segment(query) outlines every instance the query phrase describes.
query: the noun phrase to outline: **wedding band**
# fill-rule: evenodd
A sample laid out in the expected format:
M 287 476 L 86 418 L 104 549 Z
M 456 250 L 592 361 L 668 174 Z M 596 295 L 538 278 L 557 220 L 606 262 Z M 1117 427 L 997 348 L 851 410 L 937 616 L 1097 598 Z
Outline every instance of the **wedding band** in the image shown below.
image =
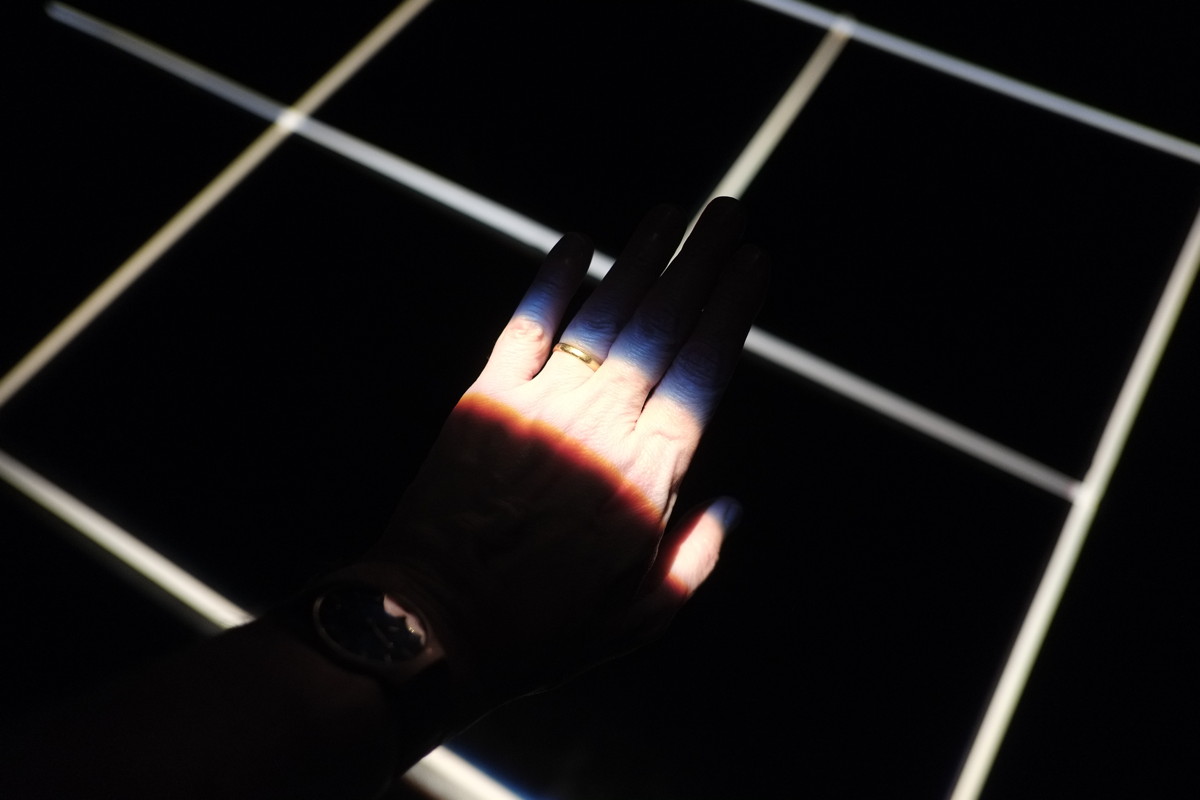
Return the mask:
M 559 351 L 572 356 L 578 359 L 588 366 L 592 371 L 596 371 L 601 365 L 601 361 L 583 349 L 567 343 L 559 342 L 553 347 L 553 351 Z

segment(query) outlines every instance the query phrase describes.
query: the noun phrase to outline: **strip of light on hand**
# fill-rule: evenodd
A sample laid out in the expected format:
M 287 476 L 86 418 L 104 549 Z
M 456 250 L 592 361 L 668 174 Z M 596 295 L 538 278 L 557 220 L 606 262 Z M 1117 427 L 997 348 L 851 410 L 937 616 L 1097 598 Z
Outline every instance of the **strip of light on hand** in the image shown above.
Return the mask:
M 1066 118 L 1194 163 L 1200 163 L 1200 145 L 990 70 L 865 24 L 857 22 L 852 33 L 854 40 L 899 57 Z M 752 3 L 819 26 L 830 27 L 839 17 L 828 10 L 798 0 L 745 0 Z

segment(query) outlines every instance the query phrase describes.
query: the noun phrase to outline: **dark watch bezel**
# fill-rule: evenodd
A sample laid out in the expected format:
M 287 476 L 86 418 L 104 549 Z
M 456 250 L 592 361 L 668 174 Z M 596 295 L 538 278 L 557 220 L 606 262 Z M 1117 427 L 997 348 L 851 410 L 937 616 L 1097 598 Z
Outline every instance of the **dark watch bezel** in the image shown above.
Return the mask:
M 340 581 L 322 586 L 311 595 L 310 618 L 313 630 L 326 651 L 341 663 L 356 670 L 391 679 L 408 677 L 441 659 L 443 654 L 425 618 L 405 599 L 365 581 Z M 390 614 L 384 607 L 386 597 L 407 613 L 400 617 Z M 405 625 L 409 615 L 415 620 L 416 626 Z

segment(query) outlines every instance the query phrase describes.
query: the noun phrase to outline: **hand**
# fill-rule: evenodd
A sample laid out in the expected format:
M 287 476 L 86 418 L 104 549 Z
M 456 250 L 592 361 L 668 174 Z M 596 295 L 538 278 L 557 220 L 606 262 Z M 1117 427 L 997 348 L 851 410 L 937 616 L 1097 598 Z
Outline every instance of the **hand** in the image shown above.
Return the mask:
M 469 673 L 488 695 L 501 699 L 556 683 L 585 667 L 648 641 L 664 629 L 677 609 L 713 570 L 724 533 L 739 507 L 727 498 L 691 512 L 667 528 L 679 488 L 703 431 L 734 368 L 767 284 L 768 258 L 755 247 L 738 247 L 745 222 L 737 201 L 721 197 L 710 204 L 680 253 L 671 260 L 687 223 L 679 210 L 663 206 L 647 216 L 609 273 L 556 340 L 565 309 L 585 276 L 593 248 L 585 238 L 569 233 L 553 248 L 497 343 L 484 370 L 453 411 L 417 479 L 404 494 L 388 531 L 367 557 L 396 565 L 410 599 L 428 615 L 455 668 Z M 551 349 L 557 340 L 576 347 L 575 354 Z

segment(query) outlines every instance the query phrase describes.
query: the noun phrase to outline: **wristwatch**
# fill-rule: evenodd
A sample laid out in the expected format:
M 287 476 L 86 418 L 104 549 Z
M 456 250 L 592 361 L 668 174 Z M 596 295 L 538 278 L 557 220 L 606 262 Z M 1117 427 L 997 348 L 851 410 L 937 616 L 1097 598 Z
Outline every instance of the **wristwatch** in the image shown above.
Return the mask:
M 426 621 L 408 600 L 402 599 L 367 581 L 341 579 L 320 585 L 309 592 L 307 602 L 313 632 L 327 655 L 349 669 L 374 675 L 388 684 L 405 683 L 414 676 L 443 659 L 444 653 Z
M 401 771 L 482 714 L 464 689 L 464 681 L 452 671 L 436 633 L 435 624 L 404 591 L 405 586 L 389 565 L 358 563 L 321 578 L 294 599 L 266 614 L 266 618 L 347 671 L 373 677 L 379 682 L 400 748 L 396 759 Z

